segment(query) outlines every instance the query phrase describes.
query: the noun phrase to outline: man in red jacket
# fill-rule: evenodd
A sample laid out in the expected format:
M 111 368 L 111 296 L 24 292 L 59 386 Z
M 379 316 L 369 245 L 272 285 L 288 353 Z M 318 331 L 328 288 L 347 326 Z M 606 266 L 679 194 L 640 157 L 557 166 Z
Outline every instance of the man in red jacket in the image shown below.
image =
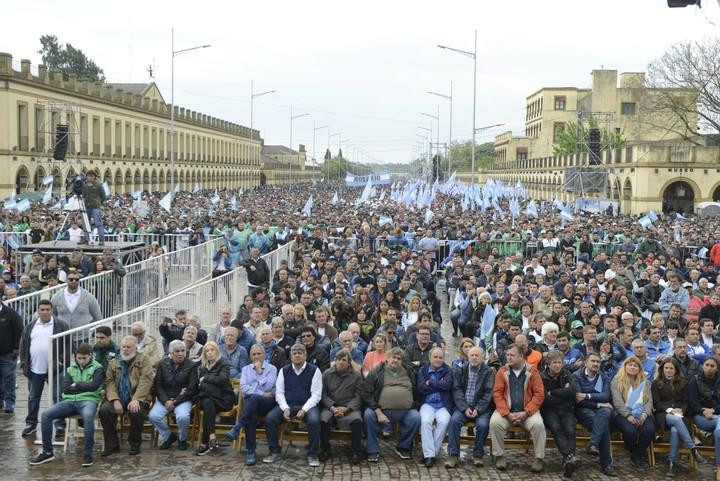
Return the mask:
M 490 420 L 489 434 L 492 441 L 492 452 L 495 459 L 497 470 L 507 470 L 507 462 L 504 456 L 504 440 L 507 429 L 511 426 L 520 426 L 530 433 L 534 447 L 535 459 L 531 466 L 531 471 L 535 473 L 542 472 L 544 467 L 543 459 L 545 454 L 546 432 L 539 410 L 544 400 L 544 389 L 542 380 L 537 370 L 530 365 L 526 364 L 521 348 L 515 344 L 511 344 L 506 350 L 507 364 L 499 369 L 496 376 L 493 391 L 493 397 L 496 409 Z

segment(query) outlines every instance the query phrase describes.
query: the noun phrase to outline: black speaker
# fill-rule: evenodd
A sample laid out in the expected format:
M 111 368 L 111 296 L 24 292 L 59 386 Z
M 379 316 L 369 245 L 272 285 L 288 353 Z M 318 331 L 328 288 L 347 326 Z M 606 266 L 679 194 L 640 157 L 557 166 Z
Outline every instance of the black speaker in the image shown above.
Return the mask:
M 701 5 L 701 0 L 668 0 L 668 6 L 671 8 L 681 8 L 693 5 L 697 5 L 699 8 Z
M 601 134 L 599 129 L 590 129 L 588 136 L 589 163 L 589 165 L 597 165 L 601 164 L 601 156 L 600 152 L 601 142 Z
M 56 134 L 55 138 L 53 158 L 56 160 L 65 160 L 68 144 L 68 124 L 58 124 L 56 127 Z

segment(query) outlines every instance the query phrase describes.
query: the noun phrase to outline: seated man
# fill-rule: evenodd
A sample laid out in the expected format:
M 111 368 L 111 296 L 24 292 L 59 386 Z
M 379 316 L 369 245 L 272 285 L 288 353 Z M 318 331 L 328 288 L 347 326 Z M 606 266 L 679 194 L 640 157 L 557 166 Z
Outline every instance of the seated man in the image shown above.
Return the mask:
M 335 364 L 323 374 L 323 384 L 322 407 L 320 415 L 322 452 L 325 459 L 330 459 L 332 455 L 330 440 L 330 429 L 335 425 L 351 430 L 351 464 L 359 464 L 362 456 L 362 429 L 361 402 L 359 393 L 362 382 L 360 371 L 353 366 L 352 357 L 348 349 L 341 349 L 335 355 Z
M 147 334 L 145 326 L 142 322 L 134 322 L 131 326 L 131 334 L 137 339 L 138 345 L 138 352 L 144 354 L 149 360 L 153 366 L 156 366 L 162 357 L 163 353 L 155 337 Z
M 273 463 L 281 458 L 281 449 L 278 439 L 278 426 L 283 422 L 304 422 L 308 429 L 308 464 L 312 467 L 319 467 L 319 460 L 317 456 L 320 428 L 320 414 L 317 406 L 322 397 L 322 373 L 318 367 L 305 360 L 307 355 L 305 345 L 301 344 L 294 344 L 291 349 L 291 363 L 279 371 L 275 388 L 275 398 L 278 405 L 271 410 L 265 417 L 265 426 L 270 450 L 270 454 L 263 459 L 263 463 Z
M 275 386 L 277 378 L 278 369 L 265 358 L 266 349 L 261 345 L 257 344 L 250 348 L 251 363 L 242 368 L 240 382 L 243 395 L 243 402 L 242 417 L 226 435 L 229 440 L 236 440 L 241 429 L 245 429 L 246 435 L 246 466 L 254 466 L 256 462 L 256 430 L 258 422 L 258 416 L 264 416 L 277 406 L 275 399 Z M 262 330 L 259 336 L 264 337 Z
M 179 441 L 178 450 L 188 450 L 187 438 L 190 421 L 192 403 L 198 387 L 198 373 L 197 366 L 187 358 L 185 344 L 178 340 L 172 340 L 169 345 L 169 356 L 162 359 L 158 365 L 154 380 L 155 402 L 149 414 L 149 420 L 157 430 L 163 441 L 160 446 L 161 450 L 169 449 L 175 441 Z M 166 417 L 169 412 L 173 412 L 178 426 L 178 435 L 172 433 L 167 423 Z
M 333 347 L 330 353 L 330 357 L 331 363 L 335 361 L 336 355 L 340 350 L 348 350 L 351 354 L 351 359 L 353 363 L 353 367 L 357 372 L 361 369 L 364 358 L 363 353 L 358 348 L 353 346 L 353 336 L 351 332 L 346 330 L 341 332 L 338 337 L 339 343 L 338 347 Z
M 434 346 L 431 340 L 431 329 L 425 325 L 418 328 L 416 342 L 408 345 L 405 351 L 406 362 L 414 369 L 415 373 L 419 372 L 421 365 L 429 363 L 429 355 L 431 350 Z
M 117 356 L 117 347 L 112 340 L 112 329 L 108 326 L 98 326 L 95 330 L 95 343 L 93 347 L 93 353 L 94 359 L 98 361 L 103 367 L 105 370 L 109 361 Z
M 393 423 L 400 423 L 400 438 L 395 448 L 396 454 L 402 459 L 407 460 L 411 459 L 412 444 L 420 425 L 420 416 L 417 410 L 418 402 L 415 370 L 404 364 L 405 358 L 405 352 L 401 348 L 395 347 L 390 350 L 388 359 L 370 372 L 362 386 L 361 394 L 363 402 L 366 407 L 363 415 L 367 436 L 367 450 L 369 462 L 378 462 L 379 456 L 378 434 L 384 426 Z
M 93 458 L 95 419 L 96 410 L 103 388 L 104 370 L 100 363 L 93 359 L 92 350 L 89 344 L 84 343 L 77 346 L 74 362 L 67 369 L 62 385 L 61 401 L 44 411 L 41 422 L 43 449 L 38 455 L 30 461 L 30 465 L 40 465 L 54 460 L 52 437 L 53 421 L 75 415 L 82 415 L 84 430 L 84 453 L 82 467 L 88 467 L 93 465 Z
M 105 387 L 105 400 L 98 411 L 103 430 L 105 448 L 100 456 L 108 456 L 120 450 L 117 432 L 117 416 L 127 412 L 130 422 L 130 429 L 128 438 L 130 446 L 129 455 L 136 455 L 140 453 L 142 429 L 144 418 L 152 398 L 151 393 L 153 382 L 153 367 L 145 356 L 137 352 L 137 339 L 131 335 L 122 339 L 120 356 L 110 361 L 106 372 Z
M 460 453 L 460 430 L 468 422 L 473 421 L 475 425 L 475 440 L 473 454 L 475 467 L 483 467 L 484 446 L 488 433 L 490 417 L 492 413 L 491 405 L 494 380 L 493 370 L 484 363 L 485 350 L 476 346 L 470 349 L 468 353 L 469 363 L 460 369 L 456 369 L 454 373 L 453 394 L 455 409 L 450 421 L 448 439 L 448 458 L 444 467 L 451 468 L 457 467 Z
M 574 372 L 573 377 L 576 390 L 576 415 L 578 422 L 590 432 L 590 442 L 587 449 L 587 453 L 592 456 L 600 456 L 600 466 L 603 473 L 607 476 L 617 476 L 612 464 L 610 445 L 610 422 L 613 416 L 613 408 L 611 402 L 610 381 L 600 369 L 601 361 L 598 353 L 590 353 L 585 361 L 585 367 Z
M 564 365 L 563 355 L 557 351 L 551 351 L 546 358 L 546 366 L 541 375 L 545 391 L 545 397 L 540 411 L 545 423 L 550 430 L 558 448 L 563 457 L 564 476 L 569 478 L 579 465 L 579 461 L 575 459 L 576 436 L 576 418 L 574 413 L 575 395 L 575 389 L 572 374 Z
M 259 344 L 264 348 L 265 352 L 264 359 L 274 366 L 278 371 L 287 364 L 287 360 L 285 350 L 277 344 L 273 337 L 272 329 L 269 327 L 264 327 L 259 330 Z
M 421 418 L 421 439 L 424 463 L 427 468 L 433 467 L 442 445 L 450 421 L 452 406 L 452 392 L 453 376 L 452 369 L 444 361 L 444 350 L 439 347 L 434 347 L 431 351 L 429 364 L 423 365 L 418 373 L 417 390 L 421 398 L 420 414 Z
M 184 329 L 182 339 L 185 344 L 187 356 L 194 364 L 199 364 L 201 360 L 203 351 L 203 345 L 197 342 L 198 331 L 196 327 L 189 325 Z
M 248 364 L 248 354 L 244 347 L 238 344 L 237 341 L 239 333 L 237 328 L 230 326 L 225 329 L 224 339 L 224 343 L 219 346 L 221 356 L 230 367 L 230 377 L 233 378 L 239 379 L 241 375 L 241 371 L 244 366 Z
M 492 449 L 497 469 L 503 471 L 507 469 L 507 462 L 504 456 L 504 442 L 507 428 L 511 426 L 521 426 L 530 433 L 533 441 L 535 459 L 530 468 L 532 472 L 537 473 L 542 472 L 544 468 L 543 462 L 545 453 L 546 433 L 542 418 L 539 411 L 544 399 L 544 392 L 542 380 L 537 371 L 526 363 L 521 348 L 514 344 L 510 344 L 505 351 L 507 365 L 502 366 L 497 373 L 493 390 L 493 398 L 496 409 L 491 417 L 489 431 L 492 443 Z

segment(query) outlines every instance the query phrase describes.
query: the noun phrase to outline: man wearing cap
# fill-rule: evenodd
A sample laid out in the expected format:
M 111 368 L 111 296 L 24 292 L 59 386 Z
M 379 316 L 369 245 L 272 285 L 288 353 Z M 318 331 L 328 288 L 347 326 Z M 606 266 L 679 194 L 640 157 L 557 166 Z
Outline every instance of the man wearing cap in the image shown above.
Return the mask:
M 89 170 L 86 175 L 86 181 L 83 186 L 82 193 L 87 215 L 90 221 L 94 223 L 98 231 L 99 245 L 104 245 L 104 226 L 102 220 L 102 213 L 100 209 L 102 204 L 106 199 L 106 194 L 103 186 L 97 180 L 97 173 L 93 170 Z M 79 243 L 87 243 L 87 238 Z M 85 235 L 89 236 L 90 232 Z
M 583 330 L 584 324 L 581 320 L 576 320 L 571 323 L 571 330 L 569 336 L 570 346 L 573 347 L 579 343 L 583 340 Z

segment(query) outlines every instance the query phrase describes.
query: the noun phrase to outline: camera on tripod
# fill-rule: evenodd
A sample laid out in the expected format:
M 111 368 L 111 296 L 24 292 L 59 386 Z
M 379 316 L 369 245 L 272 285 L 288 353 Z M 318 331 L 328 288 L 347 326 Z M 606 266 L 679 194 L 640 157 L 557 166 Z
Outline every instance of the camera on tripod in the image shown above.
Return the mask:
M 82 196 L 83 192 L 83 188 L 85 184 L 86 179 L 80 175 L 77 175 L 71 182 L 71 187 L 73 195 Z

